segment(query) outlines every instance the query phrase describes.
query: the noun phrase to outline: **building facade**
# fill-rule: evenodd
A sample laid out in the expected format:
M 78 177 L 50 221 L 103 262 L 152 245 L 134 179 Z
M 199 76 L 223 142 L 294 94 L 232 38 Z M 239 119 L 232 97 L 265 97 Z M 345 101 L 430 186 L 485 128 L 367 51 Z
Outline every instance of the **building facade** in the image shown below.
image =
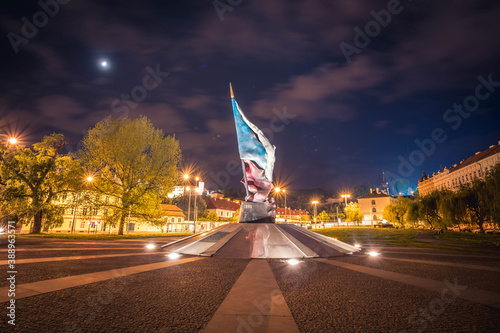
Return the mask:
M 358 198 L 358 202 L 360 209 L 361 214 L 363 215 L 363 224 L 373 224 L 383 221 L 384 208 L 396 200 L 387 194 L 382 192 L 377 188 L 376 190 L 370 189 L 370 193 L 369 193 Z
M 113 214 L 112 209 L 91 203 L 82 199 L 89 193 L 80 193 L 79 196 L 66 195 L 61 197 L 57 202 L 61 207 L 65 207 L 62 214 L 63 222 L 59 227 L 48 227 L 44 226 L 43 232 L 59 233 L 116 233 L 119 227 L 118 221 L 114 221 L 114 225 L 111 223 L 107 223 L 107 218 Z M 189 227 L 185 220 L 185 216 L 180 208 L 174 205 L 168 205 L 162 204 L 160 208 L 162 212 L 163 223 L 153 224 L 139 217 L 132 215 L 126 217 L 124 228 L 125 233 L 131 232 L 138 233 L 157 233 L 172 231 L 180 232 L 188 229 Z M 114 198 L 99 198 L 93 197 L 94 202 L 102 200 L 108 203 L 113 202 Z M 22 232 L 29 232 L 29 227 L 23 226 Z
M 240 208 L 240 204 L 238 200 L 238 202 L 233 202 L 228 199 L 219 198 L 211 196 L 206 198 L 207 208 L 208 212 L 213 212 L 221 219 L 233 219 L 237 213 Z
M 299 209 L 295 210 L 288 207 L 286 209 L 284 208 L 277 208 L 276 211 L 276 222 L 279 223 L 284 223 L 286 222 L 291 223 L 310 222 L 311 218 L 310 214 L 307 211 Z
M 448 190 L 457 191 L 461 185 L 469 184 L 476 179 L 484 179 L 487 174 L 498 164 L 500 164 L 500 142 L 496 145 L 492 145 L 485 151 L 479 152 L 463 161 L 458 164 L 453 165 L 451 168 L 445 168 L 430 176 L 425 175 L 419 180 L 418 185 L 419 195 L 424 196 L 436 190 Z

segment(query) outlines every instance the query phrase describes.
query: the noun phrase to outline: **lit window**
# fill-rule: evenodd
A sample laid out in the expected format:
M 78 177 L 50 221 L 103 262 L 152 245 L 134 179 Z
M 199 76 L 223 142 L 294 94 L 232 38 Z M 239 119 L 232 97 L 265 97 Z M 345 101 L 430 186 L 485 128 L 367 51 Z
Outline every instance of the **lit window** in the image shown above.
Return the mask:
M 87 208 L 83 208 L 82 215 L 85 215 L 83 216 L 87 215 Z
M 376 203 L 376 201 L 374 200 L 372 200 L 372 205 L 375 205 Z
M 81 221 L 80 226 L 81 230 L 83 228 L 85 228 L 85 221 Z
M 376 212 L 376 208 L 374 206 L 372 209 L 373 214 L 374 213 Z

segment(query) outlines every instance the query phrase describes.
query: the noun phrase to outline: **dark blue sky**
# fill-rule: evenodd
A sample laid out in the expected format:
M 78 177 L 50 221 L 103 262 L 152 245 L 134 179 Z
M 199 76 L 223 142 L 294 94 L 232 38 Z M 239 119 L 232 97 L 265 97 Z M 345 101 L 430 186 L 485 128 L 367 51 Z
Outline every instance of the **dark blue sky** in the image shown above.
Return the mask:
M 321 187 L 330 190 L 352 187 L 361 183 L 380 184 L 381 170 L 386 170 L 390 180 L 405 178 L 414 189 L 423 169 L 429 174 L 459 161 L 500 141 L 500 82 L 500 43 L 496 34 L 500 29 L 500 4 L 496 1 L 284 1 L 60 1 L 68 4 L 47 7 L 53 17 L 38 13 L 43 10 L 37 2 L 8 0 L 1 3 L 0 26 L 2 33 L 0 95 L 1 130 L 4 134 L 21 133 L 26 144 L 38 141 L 45 135 L 55 131 L 70 137 L 75 150 L 86 129 L 108 116 L 147 115 L 155 126 L 179 138 L 187 164 L 197 163 L 208 183 L 237 184 L 242 175 L 234 175 L 228 161 L 239 161 L 228 86 L 232 82 L 237 101 L 250 120 L 267 131 L 277 148 L 276 176 L 291 189 Z M 38 22 L 37 34 L 24 27 L 23 19 Z M 471 111 L 446 111 L 465 101 Z M 160 71 L 159 82 L 147 77 L 145 90 L 143 80 L 151 71 Z M 101 59 L 107 59 L 111 67 L 103 71 L 98 64 Z M 131 95 L 129 104 L 121 100 L 121 95 Z M 491 83 L 486 87 L 478 79 L 479 75 Z M 368 36 L 355 39 L 358 29 Z M 344 54 L 355 49 L 348 62 Z M 415 141 L 427 143 L 420 149 Z M 375 24 L 375 15 L 384 22 Z M 434 144 L 428 145 L 435 131 Z

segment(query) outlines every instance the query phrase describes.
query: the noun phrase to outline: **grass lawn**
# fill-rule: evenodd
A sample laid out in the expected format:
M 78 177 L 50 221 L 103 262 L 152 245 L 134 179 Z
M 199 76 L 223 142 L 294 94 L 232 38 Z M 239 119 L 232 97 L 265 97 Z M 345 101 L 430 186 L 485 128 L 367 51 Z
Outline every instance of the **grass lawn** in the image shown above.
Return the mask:
M 424 243 L 411 239 L 418 234 L 418 230 L 381 228 L 365 227 L 334 227 L 336 228 L 320 229 L 311 229 L 314 231 L 327 236 L 332 237 L 344 242 L 351 244 L 359 243 L 362 244 L 374 244 L 398 246 L 418 246 L 429 247 L 430 244 Z
M 158 237 L 183 237 L 193 235 L 192 233 L 188 234 L 173 233 L 147 234 L 127 234 L 123 235 L 111 234 L 96 234 L 74 233 L 75 234 L 67 233 L 44 233 L 40 234 L 16 234 L 16 237 L 23 237 L 30 238 L 28 237 L 43 238 L 68 239 L 95 240 L 108 240 L 131 239 L 151 238 Z
M 447 231 L 442 234 L 438 235 L 436 238 L 440 240 L 447 241 L 459 244 L 479 246 L 493 246 L 500 247 L 500 234 L 486 234 L 474 233 L 451 231 Z

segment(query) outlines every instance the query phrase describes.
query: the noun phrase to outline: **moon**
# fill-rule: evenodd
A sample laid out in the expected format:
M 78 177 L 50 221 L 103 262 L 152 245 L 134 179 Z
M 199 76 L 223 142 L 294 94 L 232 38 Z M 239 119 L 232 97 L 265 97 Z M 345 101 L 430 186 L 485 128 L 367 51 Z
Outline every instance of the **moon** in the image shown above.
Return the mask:
M 100 59 L 99 64 L 102 69 L 108 69 L 110 64 L 109 63 L 107 60 L 101 60 Z

